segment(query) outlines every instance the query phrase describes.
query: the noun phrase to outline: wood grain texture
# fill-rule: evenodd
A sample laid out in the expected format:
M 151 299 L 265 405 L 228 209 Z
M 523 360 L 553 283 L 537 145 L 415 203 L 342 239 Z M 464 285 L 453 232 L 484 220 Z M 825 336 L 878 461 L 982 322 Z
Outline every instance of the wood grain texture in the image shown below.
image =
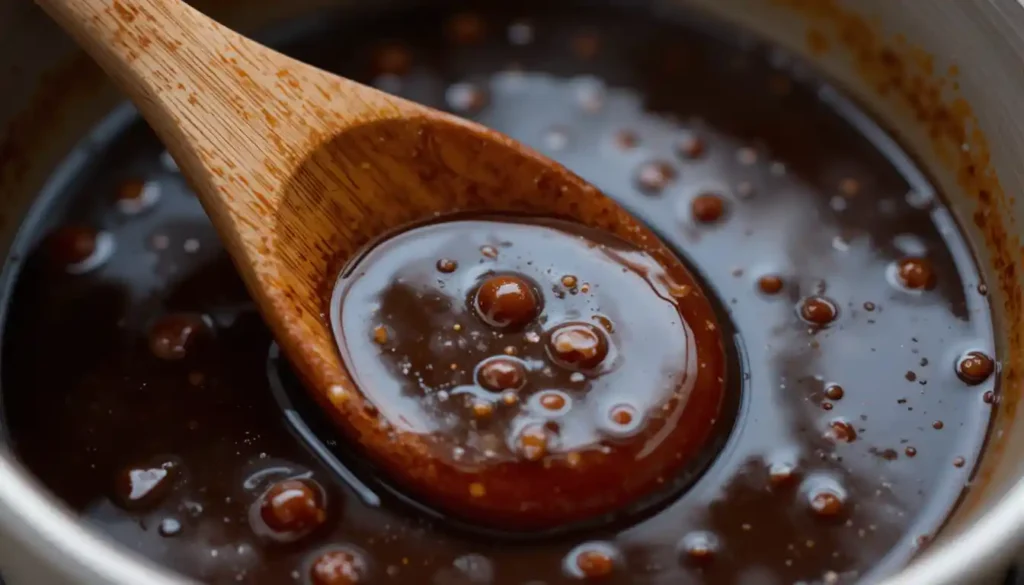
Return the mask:
M 622 502 L 605 500 L 593 509 L 581 509 L 581 494 L 544 481 L 526 483 L 507 477 L 483 477 L 431 459 L 428 438 L 404 431 L 393 420 L 382 425 L 377 410 L 352 383 L 342 363 L 325 314 L 340 263 L 360 251 L 370 240 L 404 225 L 452 212 L 514 212 L 561 216 L 610 231 L 652 253 L 684 283 L 690 280 L 686 270 L 655 236 L 612 201 L 557 164 L 493 131 L 335 76 L 272 51 L 217 24 L 177 0 L 37 0 L 73 36 L 130 95 L 191 182 L 278 341 L 309 388 L 350 439 L 358 443 L 373 462 L 408 489 L 449 512 L 491 524 L 523 529 L 544 528 L 604 511 Z M 523 514 L 518 502 L 548 500 L 549 506 Z M 637 493 L 621 493 L 615 499 L 636 497 Z

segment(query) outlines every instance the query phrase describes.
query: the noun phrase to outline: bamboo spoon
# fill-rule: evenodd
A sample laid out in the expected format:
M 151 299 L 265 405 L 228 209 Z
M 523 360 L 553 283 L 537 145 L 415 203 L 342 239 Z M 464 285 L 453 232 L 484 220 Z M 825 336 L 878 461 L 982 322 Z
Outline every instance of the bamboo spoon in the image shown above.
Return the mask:
M 663 265 L 688 277 L 680 263 L 653 234 L 608 198 L 566 169 L 496 132 L 336 76 L 277 53 L 214 22 L 178 0 L 37 0 L 101 65 L 135 103 L 189 179 L 274 334 L 317 401 L 372 460 L 403 485 L 445 509 L 483 520 L 518 518 L 521 499 L 543 497 L 551 485 L 522 486 L 509 479 L 481 477 L 434 458 L 425 438 L 379 422 L 377 410 L 353 384 L 343 365 L 326 315 L 330 292 L 342 263 L 373 239 L 402 225 L 456 211 L 518 212 L 561 216 L 614 233 L 655 254 Z M 566 519 L 553 512 L 549 517 L 511 522 L 527 528 L 554 526 Z

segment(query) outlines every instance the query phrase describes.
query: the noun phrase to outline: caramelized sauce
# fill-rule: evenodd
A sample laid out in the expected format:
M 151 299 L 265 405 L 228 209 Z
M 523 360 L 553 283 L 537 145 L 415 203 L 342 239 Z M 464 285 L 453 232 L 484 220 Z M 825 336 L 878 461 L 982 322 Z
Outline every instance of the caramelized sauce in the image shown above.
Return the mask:
M 694 267 L 705 294 L 719 302 L 723 337 L 739 358 L 729 371 L 743 384 L 738 418 L 721 453 L 687 489 L 642 514 L 558 535 L 514 540 L 462 531 L 400 499 L 349 459 L 357 479 L 337 473 L 293 435 L 271 391 L 266 362 L 271 341 L 198 203 L 148 130 L 136 125 L 119 134 L 58 201 L 40 201 L 24 231 L 6 270 L 20 270 L 3 333 L 3 426 L 14 453 L 58 496 L 116 542 L 209 584 L 302 583 L 565 584 L 594 579 L 604 583 L 849 583 L 898 568 L 934 535 L 954 506 L 977 463 L 991 411 L 998 404 L 997 363 L 985 286 L 952 217 L 924 177 L 869 118 L 780 50 L 755 46 L 740 49 L 694 25 L 625 10 L 525 2 L 512 14 L 408 10 L 395 17 L 373 11 L 322 22 L 320 32 L 283 48 L 298 57 L 415 99 L 473 117 L 553 156 L 614 197 L 661 234 Z M 459 424 L 501 425 L 508 411 L 575 417 L 587 394 L 570 385 L 533 390 L 532 360 L 548 361 L 540 349 L 549 343 L 586 377 L 594 336 L 605 335 L 618 352 L 630 323 L 604 313 L 563 343 L 537 330 L 537 342 L 490 343 L 480 358 L 510 360 L 487 375 L 455 362 L 460 383 L 489 385 L 485 403 L 459 404 Z M 457 281 L 490 261 L 523 271 L 498 238 L 474 251 L 456 247 L 423 261 L 423 279 Z M 573 302 L 602 296 L 601 282 L 567 261 L 546 274 L 525 274 L 537 285 L 540 315 L 554 306 L 552 282 Z M 559 456 L 582 465 L 539 423 L 512 445 L 527 461 Z M 271 530 L 259 504 L 274 485 L 296 480 L 309 488 L 268 517 L 299 530 Z M 359 333 L 375 353 L 402 341 L 406 320 L 360 323 Z M 627 426 L 644 419 L 646 404 L 626 401 L 605 404 L 610 423 Z M 655 379 L 648 372 L 622 379 L 612 398 L 632 397 Z M 126 180 L 159 187 L 160 198 L 122 190 Z M 722 197 L 722 212 L 693 205 L 703 193 Z M 398 366 L 374 353 L 357 361 L 360 368 Z M 327 449 L 347 447 L 337 436 L 322 434 Z M 628 474 L 592 487 L 599 496 Z M 416 424 L 435 425 L 415 404 Z M 474 482 L 470 495 L 487 496 L 487 485 Z M 164 320 L 170 315 L 204 315 L 201 320 Z M 468 436 L 454 433 L 444 449 Z M 380 407 L 407 408 L 401 399 Z M 633 299 L 612 297 L 623 308 Z

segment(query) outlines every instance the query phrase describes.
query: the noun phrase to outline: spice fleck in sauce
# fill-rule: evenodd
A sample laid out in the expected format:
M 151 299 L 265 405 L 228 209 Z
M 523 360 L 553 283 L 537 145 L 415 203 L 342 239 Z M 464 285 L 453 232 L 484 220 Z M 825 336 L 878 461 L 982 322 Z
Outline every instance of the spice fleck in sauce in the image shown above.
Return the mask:
M 200 206 L 149 130 L 138 123 L 94 146 L 95 164 L 56 203 L 41 201 L 20 245 L 38 244 L 21 266 L 4 329 L 2 384 L 5 439 L 22 462 L 89 524 L 130 549 L 200 581 L 219 585 L 428 583 L 434 585 L 789 583 L 850 583 L 894 570 L 930 541 L 954 507 L 977 464 L 991 412 L 999 403 L 998 374 L 987 292 L 954 220 L 932 188 L 882 133 L 833 88 L 809 75 L 790 76 L 777 49 L 729 45 L 730 32 L 648 15 L 643 11 L 525 1 L 510 11 L 440 13 L 435 4 L 390 14 L 383 5 L 337 19 L 283 49 L 297 57 L 398 94 L 476 119 L 559 160 L 626 206 L 674 248 L 698 276 L 694 286 L 671 287 L 673 298 L 702 293 L 711 300 L 726 359 L 727 395 L 739 401 L 736 421 L 724 420 L 728 443 L 701 474 L 642 512 L 548 538 L 515 538 L 460 530 L 394 495 L 353 457 L 346 460 L 358 480 L 344 479 L 296 438 L 271 390 L 291 385 L 295 402 L 303 393 L 277 358 L 267 360 L 272 341 Z M 629 445 L 648 430 L 673 368 L 659 369 L 681 330 L 629 318 L 652 318 L 640 304 L 652 291 L 610 292 L 621 273 L 595 277 L 594 252 L 543 254 L 527 235 L 550 228 L 516 222 L 494 225 L 486 241 L 467 223 L 469 242 L 426 250 L 382 273 L 352 327 L 359 371 L 384 384 L 366 388 L 388 420 L 439 434 L 438 450 L 471 466 L 488 466 L 487 450 L 516 466 L 543 467 L 548 460 L 585 470 L 603 442 Z M 401 360 L 413 325 L 398 315 L 432 306 L 414 295 L 404 304 L 391 278 L 400 271 L 423 291 L 450 295 L 459 308 L 423 331 L 432 341 L 468 344 L 441 362 Z M 489 277 L 523 278 L 510 300 L 487 305 L 489 323 L 478 315 L 472 296 Z M 431 396 L 449 395 L 431 406 L 405 389 L 415 370 L 426 377 Z M 329 426 L 313 425 L 327 449 L 344 450 L 353 444 Z M 625 470 L 614 479 L 584 487 L 603 497 L 631 478 Z M 479 480 L 465 488 L 472 499 L 493 498 L 494 485 Z M 927 194 L 937 202 L 923 210 L 907 194 Z

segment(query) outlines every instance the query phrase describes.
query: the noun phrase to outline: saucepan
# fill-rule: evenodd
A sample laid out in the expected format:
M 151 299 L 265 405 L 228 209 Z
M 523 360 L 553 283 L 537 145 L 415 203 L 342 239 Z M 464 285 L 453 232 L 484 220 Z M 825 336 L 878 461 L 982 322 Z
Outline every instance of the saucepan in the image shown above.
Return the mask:
M 806 59 L 875 115 L 917 158 L 946 197 L 978 257 L 995 313 L 997 352 L 1001 360 L 1001 398 L 985 452 L 956 511 L 927 551 L 885 580 L 886 585 L 994 583 L 1004 576 L 1024 538 L 1024 453 L 1012 445 L 1024 443 L 1024 426 L 1016 415 L 1024 381 L 1024 309 L 1021 228 L 1024 223 L 1024 176 L 1020 162 L 1024 157 L 1024 7 L 1015 0 L 638 0 L 621 3 L 634 10 L 695 10 L 730 23 Z M 0 0 L 0 258 L 7 258 L 1 279 L 14 279 L 18 265 L 10 250 L 29 207 L 63 178 L 54 174 L 82 151 L 99 124 L 126 101 L 72 42 L 28 0 Z M 175 584 L 187 581 L 117 545 L 82 523 L 38 482 L 0 442 L 0 573 L 8 585 L 102 584 L 106 585 Z M 413 2 L 364 0 L 196 0 L 196 6 L 224 23 L 268 42 L 327 11 L 358 10 L 364 3 L 399 11 Z M 0 322 L 7 319 L 6 307 L 0 307 Z

